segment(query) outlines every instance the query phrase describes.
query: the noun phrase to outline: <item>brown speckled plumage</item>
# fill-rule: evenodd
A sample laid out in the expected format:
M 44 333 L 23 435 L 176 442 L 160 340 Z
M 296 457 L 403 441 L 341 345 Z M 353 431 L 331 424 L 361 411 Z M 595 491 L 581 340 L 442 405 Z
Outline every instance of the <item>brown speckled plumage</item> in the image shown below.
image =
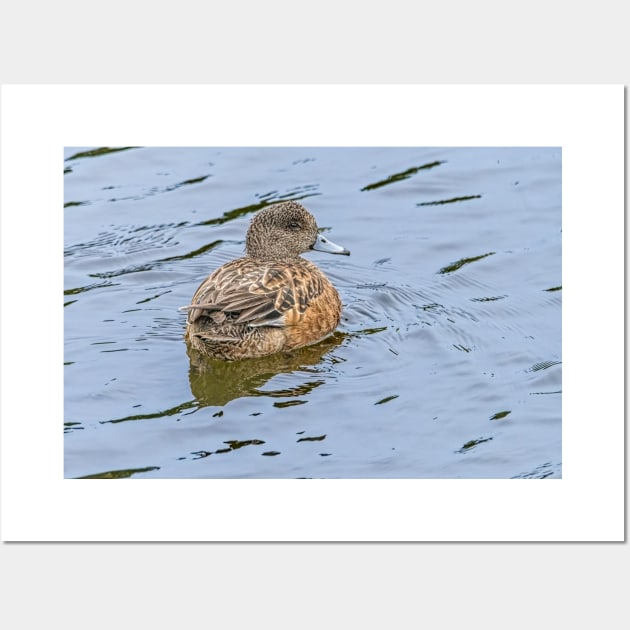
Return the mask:
M 227 263 L 212 273 L 197 289 L 189 306 L 182 308 L 188 311 L 186 341 L 203 355 L 226 360 L 263 356 L 282 351 L 288 351 L 317 342 L 333 332 L 340 320 L 342 306 L 338 292 L 316 265 L 298 255 L 315 247 L 331 253 L 346 254 L 350 252 L 319 236 L 315 219 L 304 207 L 295 202 L 284 202 L 267 207 L 255 215 L 248 230 L 246 242 L 246 256 Z

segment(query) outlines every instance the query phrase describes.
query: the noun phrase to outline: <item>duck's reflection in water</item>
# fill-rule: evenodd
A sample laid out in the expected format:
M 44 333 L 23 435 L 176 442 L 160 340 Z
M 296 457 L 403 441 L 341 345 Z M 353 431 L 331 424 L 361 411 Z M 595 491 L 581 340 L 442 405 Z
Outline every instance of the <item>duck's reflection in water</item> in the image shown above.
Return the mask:
M 278 353 L 265 357 L 244 359 L 229 362 L 207 358 L 187 344 L 187 351 L 190 361 L 189 378 L 191 391 L 200 406 L 222 406 L 237 398 L 254 396 L 285 397 L 304 395 L 325 382 L 323 376 L 328 371 L 332 362 L 325 361 L 325 356 L 341 345 L 348 335 L 337 332 L 318 343 L 286 353 Z M 311 376 L 305 384 L 289 389 L 260 391 L 261 387 L 273 377 L 279 374 L 292 372 L 297 370 L 308 372 Z

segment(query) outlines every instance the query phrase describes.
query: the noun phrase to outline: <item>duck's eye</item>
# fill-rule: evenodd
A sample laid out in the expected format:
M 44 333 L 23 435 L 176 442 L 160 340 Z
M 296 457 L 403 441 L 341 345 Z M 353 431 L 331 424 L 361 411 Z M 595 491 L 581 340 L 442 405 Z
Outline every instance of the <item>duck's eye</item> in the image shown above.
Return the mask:
M 297 230 L 301 228 L 301 226 L 299 222 L 295 221 L 291 221 L 290 223 L 289 221 L 288 227 L 292 230 Z

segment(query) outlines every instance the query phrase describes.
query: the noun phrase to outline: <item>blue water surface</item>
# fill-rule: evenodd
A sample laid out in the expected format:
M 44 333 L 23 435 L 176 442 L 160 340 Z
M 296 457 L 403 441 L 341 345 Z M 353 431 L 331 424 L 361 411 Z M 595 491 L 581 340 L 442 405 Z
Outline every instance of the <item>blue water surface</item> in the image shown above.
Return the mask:
M 67 147 L 64 165 L 65 191 L 65 477 L 74 478 L 561 478 L 561 149 L 555 148 L 111 148 Z M 314 215 L 326 235 L 353 252 L 349 258 L 314 252 L 305 255 L 328 275 L 339 290 L 345 308 L 338 332 L 315 346 L 262 359 L 203 365 L 189 359 L 183 337 L 186 315 L 178 311 L 212 269 L 242 254 L 249 219 L 265 205 L 286 199 L 300 200 Z

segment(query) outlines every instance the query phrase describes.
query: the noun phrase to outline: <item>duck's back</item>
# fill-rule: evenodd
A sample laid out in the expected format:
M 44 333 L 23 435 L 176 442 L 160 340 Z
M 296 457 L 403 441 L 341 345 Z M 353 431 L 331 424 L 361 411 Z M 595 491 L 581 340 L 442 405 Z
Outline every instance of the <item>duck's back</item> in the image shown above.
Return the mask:
M 196 350 L 209 356 L 228 359 L 262 356 L 315 343 L 332 332 L 340 321 L 341 301 L 336 290 L 316 265 L 300 257 L 287 261 L 262 261 L 247 256 L 230 262 L 216 270 L 203 282 L 194 294 L 188 315 L 186 339 Z

